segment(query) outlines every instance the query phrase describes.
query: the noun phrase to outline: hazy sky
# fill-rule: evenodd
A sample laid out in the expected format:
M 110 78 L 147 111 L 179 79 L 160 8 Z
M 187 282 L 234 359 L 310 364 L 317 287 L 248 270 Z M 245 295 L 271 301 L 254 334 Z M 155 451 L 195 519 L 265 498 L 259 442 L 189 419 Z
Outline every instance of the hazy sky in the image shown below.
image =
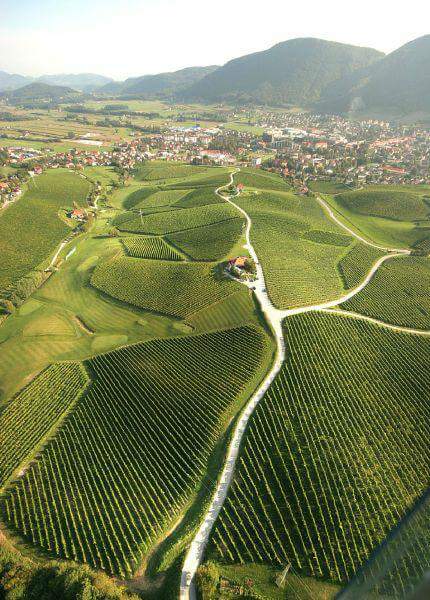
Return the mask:
M 27 74 L 95 72 L 120 79 L 130 76 L 174 70 L 188 66 L 222 64 L 232 58 L 269 47 L 275 43 L 296 37 L 315 37 L 372 47 L 388 52 L 410 40 L 430 32 L 430 3 L 425 0 L 410 0 L 400 6 L 390 0 L 234 0 L 74 0 L 0 0 L 0 70 Z

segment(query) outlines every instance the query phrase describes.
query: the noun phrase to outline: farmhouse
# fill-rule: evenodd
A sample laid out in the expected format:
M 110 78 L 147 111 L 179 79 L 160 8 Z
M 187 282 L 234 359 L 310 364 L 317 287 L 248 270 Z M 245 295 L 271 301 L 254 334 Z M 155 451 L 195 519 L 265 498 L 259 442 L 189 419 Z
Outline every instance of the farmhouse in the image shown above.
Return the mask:
M 68 213 L 69 218 L 75 219 L 76 220 L 81 221 L 85 220 L 85 211 L 81 209 L 74 209 Z

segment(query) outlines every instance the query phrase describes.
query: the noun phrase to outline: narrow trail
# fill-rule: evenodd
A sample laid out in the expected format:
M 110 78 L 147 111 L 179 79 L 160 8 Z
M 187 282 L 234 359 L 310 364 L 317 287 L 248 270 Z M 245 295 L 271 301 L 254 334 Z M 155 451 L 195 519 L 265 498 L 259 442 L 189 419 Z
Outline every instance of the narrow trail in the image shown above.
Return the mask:
M 425 330 L 417 329 L 401 326 L 394 325 L 378 319 L 364 315 L 360 313 L 340 309 L 330 308 L 322 308 L 319 312 L 325 312 L 329 314 L 335 314 L 343 316 L 347 318 L 352 318 L 359 320 L 366 321 L 379 326 L 385 328 L 399 332 L 408 334 L 426 336 L 430 336 L 430 330 Z
M 223 505 L 232 481 L 241 443 L 249 420 L 258 404 L 282 367 L 286 354 L 282 326 L 283 320 L 287 317 L 313 311 L 325 311 L 333 313 L 341 313 L 345 315 L 345 311 L 331 309 L 348 300 L 360 292 L 371 280 L 381 265 L 387 260 L 410 253 L 410 250 L 384 248 L 366 240 L 342 223 L 334 214 L 330 207 L 321 199 L 317 198 L 318 202 L 332 219 L 352 236 L 368 245 L 390 252 L 376 261 L 362 282 L 357 286 L 339 298 L 319 304 L 282 310 L 275 307 L 268 296 L 262 267 L 257 254 L 250 240 L 252 221 L 248 213 L 230 198 L 221 194 L 221 190 L 234 183 L 234 176 L 239 170 L 230 173 L 230 182 L 218 188 L 215 193 L 221 198 L 236 208 L 244 217 L 246 221 L 245 237 L 247 242 L 243 248 L 247 249 L 255 264 L 257 277 L 254 282 L 242 282 L 253 290 L 264 314 L 273 331 L 276 342 L 276 353 L 274 363 L 266 376 L 243 410 L 235 427 L 227 452 L 225 463 L 215 491 L 202 522 L 189 547 L 181 570 L 180 600 L 196 600 L 194 577 L 198 567 L 202 562 L 211 531 Z M 430 335 L 430 333 L 405 329 L 389 326 L 397 330 Z M 357 314 L 357 318 L 363 317 Z

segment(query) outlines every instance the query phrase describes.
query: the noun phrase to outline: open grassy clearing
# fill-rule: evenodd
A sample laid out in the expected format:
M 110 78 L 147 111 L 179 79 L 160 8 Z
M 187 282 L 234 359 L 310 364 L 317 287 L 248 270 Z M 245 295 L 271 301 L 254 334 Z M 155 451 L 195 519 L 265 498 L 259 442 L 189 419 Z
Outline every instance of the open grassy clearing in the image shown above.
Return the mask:
M 150 342 L 129 347 L 92 359 L 86 366 L 96 377 L 88 393 L 82 396 L 54 438 L 31 465 L 18 483 L 9 489 L 2 501 L 3 514 L 8 523 L 32 543 L 58 556 L 70 558 L 123 577 L 131 575 L 165 529 L 171 526 L 195 491 L 205 471 L 209 457 L 232 416 L 259 379 L 261 363 L 268 346 L 264 334 L 255 328 L 243 327 L 205 335 Z
M 168 235 L 168 239 L 188 255 L 197 260 L 218 260 L 226 256 L 237 243 L 243 233 L 244 221 L 240 218 L 233 218 L 226 221 L 192 229 Z
M 360 293 L 341 305 L 345 310 L 354 311 L 396 325 L 420 329 L 430 329 L 430 258 L 410 257 L 405 256 L 396 258 L 383 264 L 369 284 Z
M 217 265 L 213 263 L 172 263 L 144 260 L 121 256 L 116 257 L 97 266 L 91 278 L 91 284 L 98 289 L 120 300 L 147 310 L 180 318 L 184 318 L 236 292 L 240 284 L 230 280 L 220 278 Z
M 262 264 L 268 291 L 272 301 L 278 308 L 288 308 L 303 305 L 308 305 L 335 298 L 341 295 L 344 288 L 337 266 L 338 262 L 348 250 L 347 241 L 352 247 L 353 239 L 340 233 L 339 228 L 326 217 L 314 198 L 296 196 L 290 193 L 245 192 L 234 199 L 252 218 L 251 239 Z M 363 277 L 370 267 L 363 264 Z
M 347 581 L 426 488 L 429 474 L 429 429 L 430 395 L 427 378 L 430 344 L 428 339 L 394 332 L 354 319 L 322 313 L 310 313 L 288 318 L 284 324 L 287 347 L 287 358 L 281 371 L 252 416 L 233 483 L 212 535 L 209 557 L 228 564 L 261 563 L 284 565 L 291 562 L 295 572 L 337 582 Z M 424 568 L 425 554 L 417 547 L 412 549 L 404 568 L 412 572 Z
M 23 196 L 0 213 L 0 248 L 1 252 L 0 271 L 0 289 L 4 288 L 13 283 L 37 266 L 52 253 L 61 240 L 72 230 L 59 215 L 60 209 L 72 207 L 73 201 L 84 206 L 90 186 L 86 180 L 68 171 L 59 169 L 54 171 L 48 171 L 30 181 L 27 190 Z
M 121 240 L 128 255 L 135 258 L 140 258 L 164 260 L 181 261 L 182 257 L 176 250 L 161 238 L 153 237 L 135 236 L 137 237 L 126 237 L 121 239 Z
M 65 363 L 53 365 L 40 373 L 33 381 L 11 400 L 0 416 L 0 488 L 2 488 L 19 468 L 24 463 L 34 454 L 49 433 L 55 428 L 88 383 L 88 377 L 82 366 L 76 363 Z
M 325 200 L 331 205 L 338 217 L 364 237 L 380 245 L 393 248 L 412 247 L 421 241 L 430 239 L 430 208 L 425 198 L 429 194 L 418 186 L 413 193 L 408 186 L 371 186 L 363 190 L 339 194 L 334 196 L 326 195 Z
M 117 218 L 115 222 L 121 231 L 162 235 L 212 224 L 228 220 L 233 218 L 237 218 L 237 210 L 233 207 L 221 201 L 220 203 L 177 210 L 164 211 L 157 213 L 144 215 L 143 217 L 137 216 L 130 220 L 121 223 Z
M 241 183 L 246 187 L 256 188 L 264 190 L 271 190 L 288 191 L 290 187 L 278 174 L 272 173 L 258 169 L 244 168 L 234 175 L 235 184 Z

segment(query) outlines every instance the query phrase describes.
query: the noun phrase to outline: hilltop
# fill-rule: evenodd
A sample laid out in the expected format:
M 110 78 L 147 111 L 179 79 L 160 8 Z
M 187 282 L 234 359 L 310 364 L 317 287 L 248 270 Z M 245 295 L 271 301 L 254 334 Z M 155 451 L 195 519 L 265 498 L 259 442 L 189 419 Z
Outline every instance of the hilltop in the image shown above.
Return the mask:
M 326 87 L 356 70 L 369 65 L 381 58 L 383 54 L 375 50 L 312 38 L 298 38 L 280 43 L 267 50 L 247 55 L 230 61 L 189 88 L 184 95 L 188 98 L 209 101 L 235 101 L 268 104 L 290 104 L 302 106 L 317 102 Z
M 57 99 L 77 94 L 78 92 L 70 87 L 53 85 L 39 82 L 34 82 L 9 92 L 5 92 L 2 94 L 12 101 L 27 100 L 37 100 L 42 99 L 44 100 Z
M 151 75 L 146 75 L 127 79 L 123 82 L 113 82 L 102 87 L 99 91 L 107 94 L 126 95 L 153 95 L 162 94 L 166 95 L 178 93 L 197 82 L 217 69 L 217 66 L 208 66 L 204 67 L 193 67 L 182 69 L 177 71 Z

